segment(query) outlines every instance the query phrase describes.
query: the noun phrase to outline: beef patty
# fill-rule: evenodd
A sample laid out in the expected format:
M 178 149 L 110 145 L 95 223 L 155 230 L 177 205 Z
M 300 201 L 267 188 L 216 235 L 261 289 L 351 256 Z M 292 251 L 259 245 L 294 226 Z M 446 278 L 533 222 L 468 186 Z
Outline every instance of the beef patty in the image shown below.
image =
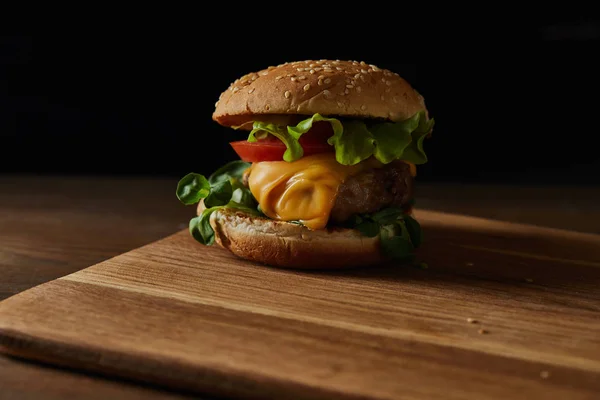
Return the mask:
M 377 211 L 385 207 L 409 208 L 408 201 L 412 198 L 413 184 L 413 178 L 410 172 L 410 165 L 400 161 L 395 161 L 380 168 L 370 169 L 350 177 L 339 187 L 335 204 L 330 215 L 330 220 L 336 223 L 340 223 L 345 221 L 355 214 L 369 213 Z M 248 187 L 249 168 L 243 175 L 243 184 Z
M 335 222 L 343 222 L 355 214 L 368 213 L 374 212 L 382 208 L 393 206 L 401 208 L 405 207 L 412 196 L 413 178 L 410 172 L 410 166 L 404 162 L 396 161 L 379 168 L 368 170 L 348 178 L 339 188 L 335 204 L 331 212 L 330 219 Z

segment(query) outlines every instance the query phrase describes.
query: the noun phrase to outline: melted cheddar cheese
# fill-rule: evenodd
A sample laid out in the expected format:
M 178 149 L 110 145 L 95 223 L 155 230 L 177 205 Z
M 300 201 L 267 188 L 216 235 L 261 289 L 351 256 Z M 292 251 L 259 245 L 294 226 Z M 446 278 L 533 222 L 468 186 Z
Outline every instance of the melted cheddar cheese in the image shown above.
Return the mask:
M 331 211 L 335 203 L 338 188 L 346 179 L 367 169 L 382 167 L 381 163 L 374 159 L 366 160 L 356 165 L 348 166 L 339 164 L 331 153 L 306 156 L 294 162 L 278 161 L 253 163 L 249 172 L 248 184 L 252 193 L 257 200 L 263 213 L 272 219 L 286 221 L 298 221 L 311 229 L 322 229 L 327 225 Z M 411 164 L 411 174 L 417 169 Z

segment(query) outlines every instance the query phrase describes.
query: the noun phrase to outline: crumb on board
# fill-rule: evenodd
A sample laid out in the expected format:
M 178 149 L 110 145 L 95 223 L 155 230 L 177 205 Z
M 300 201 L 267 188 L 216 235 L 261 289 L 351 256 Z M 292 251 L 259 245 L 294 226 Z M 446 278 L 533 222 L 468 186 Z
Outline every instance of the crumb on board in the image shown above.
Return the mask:
M 535 281 L 531 278 L 525 278 L 525 282 L 529 283 L 533 283 Z
M 550 372 L 545 370 L 544 370 L 540 372 L 540 376 L 542 379 L 546 379 L 550 377 Z
M 470 262 L 468 262 L 467 261 L 466 266 L 474 266 L 474 263 Z
M 480 334 L 485 334 L 489 333 L 489 331 L 484 329 L 479 329 L 478 332 Z
M 468 319 L 467 317 L 467 322 L 473 324 L 478 323 L 478 320 L 469 317 Z

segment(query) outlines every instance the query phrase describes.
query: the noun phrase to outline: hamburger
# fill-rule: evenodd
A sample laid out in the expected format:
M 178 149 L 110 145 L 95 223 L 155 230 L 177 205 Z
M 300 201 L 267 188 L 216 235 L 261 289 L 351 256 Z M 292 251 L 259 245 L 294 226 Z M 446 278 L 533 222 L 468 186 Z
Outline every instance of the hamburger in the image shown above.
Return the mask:
M 332 60 L 309 60 L 285 63 L 241 76 L 229 85 L 216 102 L 212 118 L 218 124 L 243 134 L 244 139 L 229 142 L 239 158 L 220 167 L 209 176 L 193 172 L 185 176 L 177 184 L 177 196 L 184 205 L 198 205 L 189 225 L 191 236 L 204 245 L 218 245 L 245 259 L 272 266 L 291 268 L 335 268 L 371 265 L 394 260 L 401 262 L 412 260 L 422 238 L 421 228 L 413 216 L 413 189 L 417 166 L 428 161 L 422 143 L 431 135 L 434 122 L 429 116 L 423 97 L 404 79 L 396 73 L 364 62 Z

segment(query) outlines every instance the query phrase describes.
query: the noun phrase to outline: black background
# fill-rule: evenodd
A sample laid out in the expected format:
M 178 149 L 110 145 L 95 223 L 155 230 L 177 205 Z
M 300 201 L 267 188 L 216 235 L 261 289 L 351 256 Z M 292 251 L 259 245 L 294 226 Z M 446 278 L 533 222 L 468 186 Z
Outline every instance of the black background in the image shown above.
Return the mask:
M 287 61 L 322 58 L 360 60 L 399 72 L 423 94 L 436 124 L 433 136 L 425 145 L 431 161 L 419 170 L 420 181 L 588 184 L 600 184 L 600 157 L 598 153 L 598 53 L 600 42 L 600 21 L 587 17 L 564 17 L 470 23 L 468 19 L 400 31 L 393 27 L 383 28 L 375 21 L 358 29 L 338 29 L 336 21 L 312 21 L 310 28 L 283 24 L 253 23 L 250 15 L 212 29 L 192 18 L 166 25 L 158 23 L 139 29 L 109 29 L 47 30 L 2 37 L 0 51 L 0 172 L 10 173 L 180 176 L 191 171 L 206 173 L 236 157 L 227 142 L 241 137 L 236 132 L 218 126 L 211 118 L 215 101 L 232 80 L 246 73 Z

